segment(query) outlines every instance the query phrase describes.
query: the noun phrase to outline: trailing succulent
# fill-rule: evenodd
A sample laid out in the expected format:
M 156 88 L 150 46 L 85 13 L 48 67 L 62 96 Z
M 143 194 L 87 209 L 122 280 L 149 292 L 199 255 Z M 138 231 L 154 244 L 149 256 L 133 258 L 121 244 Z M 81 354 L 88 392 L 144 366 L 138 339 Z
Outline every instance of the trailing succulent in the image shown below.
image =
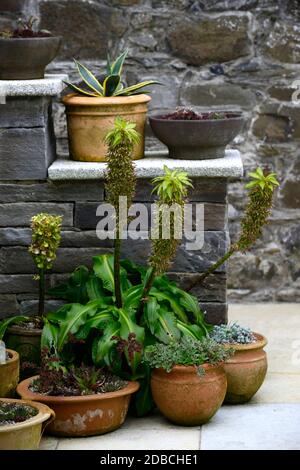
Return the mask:
M 247 344 L 255 342 L 256 340 L 254 335 L 250 328 L 243 327 L 236 323 L 224 325 L 215 325 L 210 333 L 211 338 L 217 342 L 222 344 L 226 343 L 235 344 L 233 343 L 242 344 Z
M 74 59 L 77 69 L 82 80 L 86 86 L 84 87 L 68 82 L 63 82 L 69 87 L 78 94 L 86 96 L 95 97 L 124 96 L 128 96 L 149 92 L 143 88 L 155 84 L 159 84 L 159 82 L 152 80 L 144 81 L 131 86 L 126 87 L 122 81 L 122 75 L 123 65 L 129 50 L 126 50 L 111 63 L 110 57 L 107 55 L 107 60 L 106 73 L 101 78 L 96 76 L 81 63 Z
M 172 342 L 168 344 L 157 343 L 146 347 L 145 349 L 143 361 L 150 366 L 151 369 L 158 368 L 163 368 L 169 373 L 175 365 L 193 366 L 197 367 L 199 375 L 203 375 L 206 372 L 202 366 L 205 364 L 210 364 L 214 365 L 223 362 L 232 355 L 233 351 L 230 349 L 226 349 L 211 338 L 204 338 L 200 341 L 198 341 L 189 337 L 185 337 L 178 342 Z

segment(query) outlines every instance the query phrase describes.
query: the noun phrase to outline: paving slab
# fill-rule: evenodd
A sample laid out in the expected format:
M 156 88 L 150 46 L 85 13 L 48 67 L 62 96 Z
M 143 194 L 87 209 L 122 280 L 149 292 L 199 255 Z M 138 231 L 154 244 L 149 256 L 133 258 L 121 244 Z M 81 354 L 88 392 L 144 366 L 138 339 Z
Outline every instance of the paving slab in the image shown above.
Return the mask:
M 223 406 L 211 421 L 202 427 L 200 450 L 300 450 L 300 435 L 299 431 L 300 415 L 300 404 L 248 404 L 246 405 Z
M 74 450 L 145 450 L 175 450 L 179 449 L 184 450 L 195 450 L 199 449 L 200 435 L 200 427 L 195 427 L 185 428 L 172 424 L 167 421 L 160 415 L 155 415 L 145 418 L 137 418 L 129 417 L 121 428 L 113 432 L 104 435 L 84 438 L 59 438 L 55 443 L 54 438 L 46 436 L 42 439 L 41 449 Z

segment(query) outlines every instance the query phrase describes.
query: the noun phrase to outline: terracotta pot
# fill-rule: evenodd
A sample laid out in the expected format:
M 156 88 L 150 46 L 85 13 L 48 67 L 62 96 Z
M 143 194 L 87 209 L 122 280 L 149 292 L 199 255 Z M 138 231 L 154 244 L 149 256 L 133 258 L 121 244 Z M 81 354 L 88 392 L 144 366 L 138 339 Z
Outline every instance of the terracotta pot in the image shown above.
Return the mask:
M 263 383 L 267 372 L 267 357 L 266 352 L 262 349 L 267 345 L 267 340 L 262 334 L 254 333 L 257 340 L 255 343 L 245 344 L 229 344 L 225 347 L 232 347 L 235 351 L 234 355 L 224 363 L 224 369 L 226 373 L 228 385 L 225 400 L 225 402 L 238 404 L 248 402 L 259 389 Z
M 5 337 L 5 342 L 8 347 L 18 352 L 20 356 L 20 359 L 21 367 L 24 362 L 31 363 L 32 367 L 22 370 L 22 366 L 21 369 L 21 378 L 24 379 L 37 373 L 37 370 L 40 363 L 41 342 L 41 338 L 42 330 L 33 328 L 29 329 L 24 328 L 18 325 L 11 325 L 7 330 Z
M 205 376 L 199 376 L 195 367 L 176 365 L 169 373 L 160 368 L 152 371 L 151 385 L 152 395 L 157 406 L 164 416 L 174 423 L 189 426 L 196 426 L 206 423 L 215 414 L 222 404 L 226 393 L 226 376 L 221 365 L 214 366 L 206 364 L 202 366 L 205 370 Z
M 0 426 L 0 450 L 34 450 L 39 448 L 39 446 L 42 434 L 46 426 L 54 419 L 55 415 L 53 411 L 47 406 L 40 403 L 33 402 L 26 400 L 5 399 L 1 399 L 1 401 L 23 403 L 38 409 L 38 414 L 35 416 L 27 420 L 20 423 Z
M 162 119 L 160 115 L 152 116 L 149 119 L 152 130 L 155 136 L 169 148 L 169 158 L 192 160 L 196 160 L 216 158 L 221 158 L 225 156 L 225 148 L 235 137 L 240 131 L 243 125 L 244 121 L 241 113 L 225 113 L 230 114 L 230 118 L 222 119 L 194 120 L 170 120 Z
M 139 143 L 134 146 L 133 155 L 134 160 L 143 158 L 144 154 L 144 138 L 147 108 L 147 103 L 152 99 L 144 94 L 125 97 L 89 97 L 79 96 L 75 94 L 69 94 L 61 98 L 66 107 L 70 155 L 74 160 L 100 162 L 105 161 L 107 151 L 107 147 L 104 143 L 104 139 L 108 131 L 113 130 L 115 118 L 120 116 L 132 122 L 136 123 L 136 129 L 141 137 Z
M 19 371 L 20 365 L 19 354 L 15 351 L 10 349 L 6 349 L 6 351 L 9 355 L 9 360 L 5 363 L 0 365 L 0 398 L 9 397 L 13 397 L 19 380 Z
M 47 396 L 33 392 L 29 388 L 30 384 L 37 376 L 25 380 L 20 383 L 17 388 L 17 392 L 22 398 L 40 402 L 48 405 L 55 411 L 56 417 L 47 430 L 50 434 L 61 436 L 86 436 L 103 434 L 114 430 L 120 427 L 123 423 L 126 417 L 130 400 L 132 394 L 138 390 L 139 386 L 139 382 L 129 382 L 126 387 L 118 391 L 95 395 L 65 397 Z
M 37 38 L 0 38 L 0 61 L 1 65 L 0 70 L 0 80 L 20 80 L 44 78 L 45 67 L 54 59 L 58 52 L 61 41 L 61 37 L 39 37 Z

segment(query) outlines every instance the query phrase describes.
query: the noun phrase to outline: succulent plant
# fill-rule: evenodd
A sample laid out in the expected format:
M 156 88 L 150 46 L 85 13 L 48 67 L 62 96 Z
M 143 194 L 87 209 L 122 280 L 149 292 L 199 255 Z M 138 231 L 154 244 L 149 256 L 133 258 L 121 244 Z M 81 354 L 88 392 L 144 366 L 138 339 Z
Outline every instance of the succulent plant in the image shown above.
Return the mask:
M 157 368 L 163 368 L 169 373 L 175 365 L 196 366 L 200 375 L 204 374 L 203 364 L 217 364 L 223 362 L 233 354 L 233 349 L 225 349 L 225 347 L 210 338 L 204 338 L 200 341 L 197 341 L 189 337 L 187 337 L 178 342 L 173 342 L 166 345 L 161 343 L 156 343 L 145 348 L 144 357 L 144 362 L 148 364 L 152 369 Z
M 215 325 L 213 329 L 210 334 L 213 340 L 217 342 L 222 344 L 227 343 L 233 344 L 234 343 L 243 344 L 247 344 L 251 343 L 255 341 L 255 337 L 253 333 L 250 328 L 243 327 L 236 323 L 224 325 Z
M 99 79 L 81 63 L 74 59 L 76 65 L 81 78 L 88 88 L 82 88 L 78 85 L 67 82 L 63 82 L 69 86 L 72 90 L 81 95 L 96 97 L 123 96 L 128 96 L 143 93 L 148 93 L 148 90 L 142 90 L 144 87 L 155 84 L 159 84 L 158 81 L 149 80 L 141 82 L 131 86 L 125 87 L 122 81 L 122 71 L 124 62 L 129 50 L 126 50 L 111 63 L 109 56 L 107 58 L 106 74 L 103 79 Z

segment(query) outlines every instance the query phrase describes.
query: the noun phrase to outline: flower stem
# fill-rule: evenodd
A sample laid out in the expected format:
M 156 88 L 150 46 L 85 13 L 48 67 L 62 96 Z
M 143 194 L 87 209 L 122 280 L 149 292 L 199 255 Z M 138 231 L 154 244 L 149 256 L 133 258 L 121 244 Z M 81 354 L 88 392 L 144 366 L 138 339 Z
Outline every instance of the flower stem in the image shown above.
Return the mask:
M 45 293 L 45 271 L 42 267 L 40 270 L 39 268 L 39 298 L 38 315 L 41 319 L 43 317 L 44 313 Z

